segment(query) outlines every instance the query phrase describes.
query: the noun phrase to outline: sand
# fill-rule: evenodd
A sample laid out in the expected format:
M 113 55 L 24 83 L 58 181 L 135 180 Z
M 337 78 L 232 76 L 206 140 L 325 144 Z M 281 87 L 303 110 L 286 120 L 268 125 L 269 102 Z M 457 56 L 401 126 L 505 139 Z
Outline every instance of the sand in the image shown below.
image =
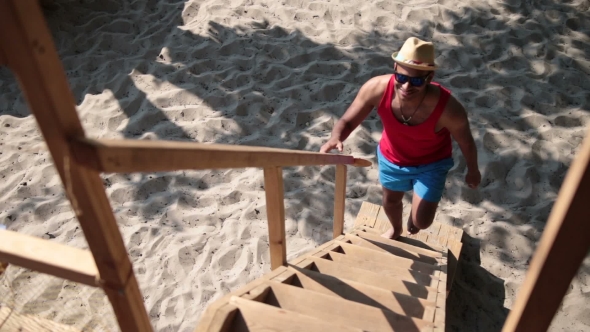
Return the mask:
M 411 35 L 436 42 L 439 69 L 434 80 L 451 90 L 468 110 L 484 181 L 478 190 L 468 189 L 464 182 L 465 163 L 456 144 L 453 157 L 455 161 L 436 220 L 465 229 L 463 263 L 448 304 L 447 323 L 451 331 L 498 331 L 512 306 L 565 175 L 590 121 L 590 60 L 590 14 L 586 0 L 556 1 L 461 1 L 457 0 L 391 1 L 218 0 L 193 1 L 87 1 L 59 0 L 45 12 L 88 136 L 103 138 L 163 139 L 262 146 L 318 151 L 362 84 L 373 76 L 392 72 L 390 56 Z M 192 331 L 207 304 L 270 270 L 262 171 L 257 169 L 104 175 L 104 184 L 131 257 L 152 323 L 157 331 Z M 42 139 L 14 78 L 5 67 L 0 70 L 0 175 L 0 219 L 8 229 L 83 248 L 87 246 Z M 11 267 L 3 278 L 3 301 L 19 310 L 80 327 L 115 330 L 111 309 L 103 292 Z M 288 259 L 294 257 L 330 239 L 335 168 L 328 166 L 284 169 Z M 555 331 L 590 330 L 590 261 L 586 261 L 574 280 L 551 329 Z M 381 195 L 376 166 L 366 169 L 349 169 L 344 230 L 349 230 L 362 201 L 380 203 Z M 382 127 L 374 111 L 345 143 L 345 153 L 374 160 Z M 404 201 L 407 216 L 409 195 Z

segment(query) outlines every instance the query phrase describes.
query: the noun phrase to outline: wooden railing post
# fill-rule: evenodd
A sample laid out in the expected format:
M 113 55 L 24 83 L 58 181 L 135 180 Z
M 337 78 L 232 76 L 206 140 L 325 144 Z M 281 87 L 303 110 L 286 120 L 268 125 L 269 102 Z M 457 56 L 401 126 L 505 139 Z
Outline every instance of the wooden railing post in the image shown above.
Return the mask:
M 76 110 L 76 104 L 42 12 L 36 0 L 0 0 L 0 42 L 5 62 L 17 77 L 32 113 L 35 117 L 66 191 L 67 196 L 76 214 L 100 275 L 100 282 L 112 305 L 121 330 L 127 332 L 148 332 L 153 331 L 129 257 L 98 171 L 83 167 L 72 158 L 69 141 L 84 138 L 84 131 Z
M 588 220 L 588 205 L 590 194 L 590 127 L 585 139 L 564 180 L 532 260 L 524 282 L 520 290 L 502 331 L 506 332 L 525 331 L 543 331 L 547 330 L 565 295 L 572 280 L 590 249 L 590 224 Z
M 286 256 L 285 225 L 284 200 L 284 191 L 282 171 L 282 167 L 264 167 L 264 183 L 266 198 L 267 213 L 269 234 L 269 240 L 271 264 L 271 269 L 273 270 L 287 263 Z
M 346 165 L 336 165 L 335 191 L 334 194 L 335 199 L 334 206 L 333 236 L 335 238 L 343 234 L 345 205 L 346 185 L 347 169 Z

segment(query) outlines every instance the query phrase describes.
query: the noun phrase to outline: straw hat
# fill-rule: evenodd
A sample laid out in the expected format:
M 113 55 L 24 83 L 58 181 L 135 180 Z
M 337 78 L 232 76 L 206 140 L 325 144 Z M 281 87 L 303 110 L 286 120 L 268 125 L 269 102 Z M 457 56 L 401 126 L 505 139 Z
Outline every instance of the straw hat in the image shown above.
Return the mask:
M 406 67 L 420 70 L 433 71 L 439 68 L 435 65 L 434 58 L 434 47 L 433 43 L 424 41 L 414 37 L 410 37 L 405 42 L 399 52 L 394 52 L 392 55 L 392 59 L 397 63 Z

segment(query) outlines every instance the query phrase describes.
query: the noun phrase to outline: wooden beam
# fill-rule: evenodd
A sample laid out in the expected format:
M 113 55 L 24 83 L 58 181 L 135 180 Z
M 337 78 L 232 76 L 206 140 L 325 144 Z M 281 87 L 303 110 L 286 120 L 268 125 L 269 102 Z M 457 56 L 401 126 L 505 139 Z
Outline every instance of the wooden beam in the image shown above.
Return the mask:
M 334 211 L 333 234 L 333 238 L 337 238 L 339 236 L 343 234 L 344 224 L 345 203 L 346 189 L 346 183 L 347 169 L 345 165 L 336 165 L 335 193 L 334 191 L 335 199 Z
M 271 259 L 271 269 L 275 269 L 281 266 L 286 266 L 287 261 L 286 258 L 285 221 L 284 208 L 284 194 L 282 168 L 278 167 L 266 167 L 264 170 L 264 180 L 266 199 L 269 236 L 270 253 Z
M 192 142 L 134 140 L 100 140 L 81 138 L 72 142 L 73 150 L 78 161 L 95 170 L 110 173 L 148 172 L 171 171 L 189 169 L 193 170 L 256 167 L 267 167 L 276 166 L 281 167 L 315 165 L 346 164 L 365 168 L 367 162 L 370 167 L 370 161 L 362 161 L 351 156 L 262 147 L 244 146 L 217 144 L 207 144 Z
M 153 331 L 151 327 L 126 249 L 98 172 L 80 166 L 71 155 L 68 142 L 77 140 L 84 137 L 84 132 L 76 111 L 75 102 L 42 12 L 37 0 L 0 0 L 0 47 L 4 50 L 6 59 L 15 74 L 44 137 L 71 204 L 80 223 L 104 284 L 102 285 L 115 311 L 121 330 L 126 331 Z
M 0 259 L 1 261 L 58 277 L 96 287 L 99 280 L 99 273 L 90 251 L 80 249 L 42 239 L 32 236 L 26 235 L 11 231 L 4 230 L 0 232 Z
M 503 328 L 503 332 L 522 331 L 546 331 L 550 324 L 572 280 L 590 248 L 590 224 L 588 220 L 588 206 L 590 194 L 590 127 L 585 139 L 566 176 L 532 260 L 525 280 L 519 292 L 513 307 Z

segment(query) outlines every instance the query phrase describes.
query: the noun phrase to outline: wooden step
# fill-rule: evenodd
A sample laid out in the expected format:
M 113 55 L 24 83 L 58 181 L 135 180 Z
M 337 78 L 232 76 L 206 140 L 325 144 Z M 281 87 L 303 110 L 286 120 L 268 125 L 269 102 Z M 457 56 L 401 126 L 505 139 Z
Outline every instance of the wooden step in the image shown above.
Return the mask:
M 229 331 L 244 331 L 255 332 L 259 331 L 263 332 L 274 331 L 300 331 L 319 332 L 334 331 L 357 332 L 362 332 L 363 330 L 339 324 L 339 321 L 328 321 L 324 319 L 319 319 L 300 314 L 292 311 L 282 309 L 255 301 L 249 300 L 236 296 L 232 296 L 228 304 L 236 307 L 237 311 L 231 325 L 228 328 Z
M 427 321 L 433 321 L 436 297 L 433 295 L 428 299 L 421 299 L 408 295 L 394 292 L 374 286 L 343 278 L 339 278 L 310 270 L 293 266 L 288 268 L 290 273 L 284 273 L 271 280 L 280 282 L 323 294 L 338 297 L 384 310 L 417 318 Z
M 458 242 L 451 238 L 459 233 L 451 227 L 435 226 L 432 230 L 435 234 L 424 232 L 422 238 L 430 238 L 430 243 L 421 242 L 418 238 L 403 237 L 395 241 L 381 237 L 378 229 L 374 229 L 381 209 L 375 206 L 359 214 L 357 220 L 363 219 L 367 224 L 356 225 L 352 232 L 338 237 L 288 262 L 288 267 L 282 267 L 250 283 L 243 288 L 215 302 L 205 311 L 199 331 L 222 331 L 297 330 L 312 331 L 321 329 L 325 331 L 348 330 L 379 331 L 414 331 L 419 330 L 444 331 L 446 315 L 446 297 L 452 283 L 452 275 L 447 273 L 455 257 L 456 248 L 450 248 Z
M 314 256 L 330 260 L 340 264 L 351 266 L 393 277 L 422 285 L 430 286 L 434 278 L 432 275 L 398 267 L 383 261 L 371 257 L 367 257 L 363 259 L 359 259 L 345 254 L 332 251 L 321 252 L 314 255 Z
M 263 302 L 267 304 L 275 306 L 284 310 L 295 312 L 304 315 L 329 321 L 335 321 L 343 325 L 358 328 L 367 331 L 418 331 L 426 327 L 432 327 L 433 323 L 422 320 L 394 313 L 388 310 L 384 310 L 371 306 L 347 300 L 343 298 L 326 295 L 305 289 L 276 282 L 271 282 L 270 287 L 271 291 L 267 295 Z
M 342 253 L 350 257 L 362 260 L 366 260 L 373 261 L 377 260 L 386 264 L 394 266 L 398 268 L 415 271 L 431 275 L 438 271 L 437 265 L 435 265 L 417 261 L 407 258 L 392 255 L 386 252 L 380 251 L 376 251 L 372 249 L 350 243 L 335 241 L 335 243 L 339 245 L 334 251 Z
M 444 255 L 444 249 L 439 251 L 435 250 L 430 250 L 414 246 L 400 241 L 388 239 L 376 234 L 356 230 L 348 234 L 348 236 L 352 235 L 356 235 L 367 240 L 368 240 L 386 245 L 389 247 L 395 247 L 421 256 L 430 257 L 440 257 Z
M 308 269 L 324 274 L 359 282 L 403 294 L 405 294 L 424 299 L 427 299 L 432 293 L 436 293 L 436 289 L 431 287 L 420 285 L 406 281 L 357 268 L 340 264 L 317 257 L 312 256 L 296 265 L 303 268 L 311 267 Z
M 389 245 L 382 242 L 371 239 L 366 239 L 359 236 L 351 234 L 345 235 L 345 240 L 349 241 L 354 244 L 360 246 L 371 249 L 381 252 L 388 253 L 396 256 L 410 259 L 416 261 L 434 265 L 438 264 L 437 257 L 424 256 L 418 253 L 413 252 L 394 246 Z

